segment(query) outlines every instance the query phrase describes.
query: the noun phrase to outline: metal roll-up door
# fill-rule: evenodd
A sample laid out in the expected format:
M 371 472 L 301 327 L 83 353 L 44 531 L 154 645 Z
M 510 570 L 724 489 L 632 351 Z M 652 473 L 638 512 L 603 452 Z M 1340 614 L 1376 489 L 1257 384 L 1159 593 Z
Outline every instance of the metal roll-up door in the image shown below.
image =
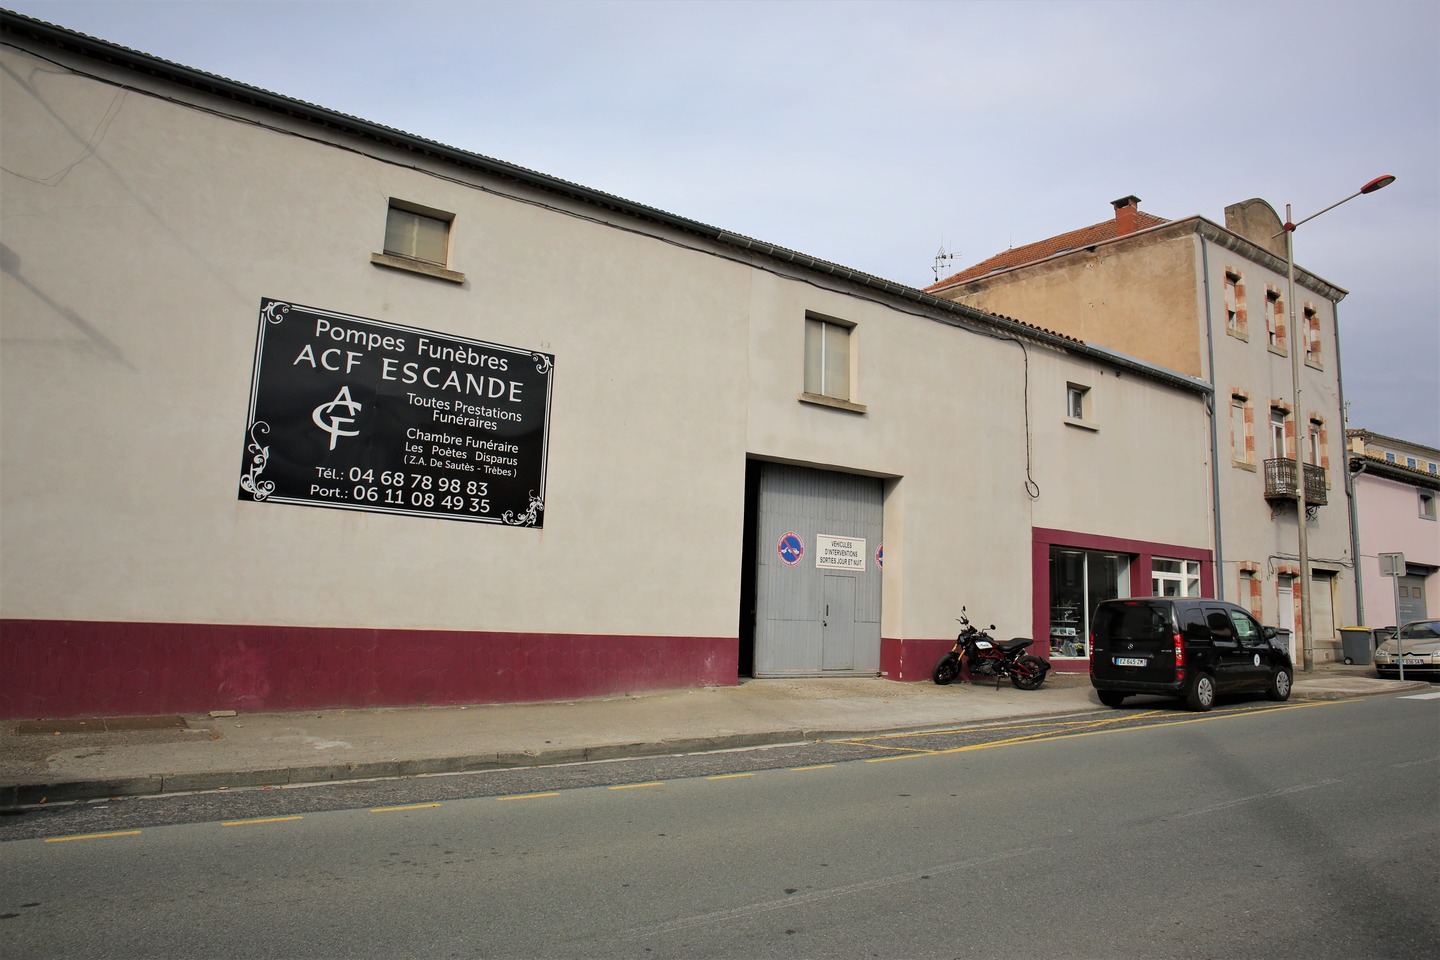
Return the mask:
M 756 516 L 756 595 L 754 676 L 879 675 L 881 570 L 877 556 L 883 536 L 883 485 L 878 479 L 836 472 L 766 463 L 761 468 Z

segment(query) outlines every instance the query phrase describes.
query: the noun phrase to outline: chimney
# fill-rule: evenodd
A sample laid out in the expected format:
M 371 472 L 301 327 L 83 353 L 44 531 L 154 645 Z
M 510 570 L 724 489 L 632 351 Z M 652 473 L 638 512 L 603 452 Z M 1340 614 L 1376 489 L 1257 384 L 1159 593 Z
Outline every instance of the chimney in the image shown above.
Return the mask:
M 1141 199 L 1133 195 L 1129 195 L 1111 202 L 1115 209 L 1116 235 L 1123 236 L 1135 232 L 1137 228 L 1138 206 Z

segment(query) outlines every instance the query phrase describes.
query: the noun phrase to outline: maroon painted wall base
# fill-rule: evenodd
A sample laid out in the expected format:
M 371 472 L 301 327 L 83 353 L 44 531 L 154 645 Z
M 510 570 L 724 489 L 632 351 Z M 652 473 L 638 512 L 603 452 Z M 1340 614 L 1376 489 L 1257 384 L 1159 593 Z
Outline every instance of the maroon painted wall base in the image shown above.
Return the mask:
M 737 683 L 737 638 L 578 635 L 9 619 L 0 621 L 0 719 L 204 712 L 219 709 L 260 711 L 541 701 Z
M 929 681 L 936 662 L 950 650 L 954 642 L 953 637 L 942 640 L 900 640 L 883 638 L 881 642 L 881 676 L 888 679 L 912 682 Z M 1053 673 L 1088 673 L 1088 661 L 1081 659 L 1071 660 L 1050 660 Z M 1044 644 L 1034 644 L 1029 651 L 1049 660 Z
M 918 639 L 904 640 L 881 638 L 881 675 L 887 679 L 910 682 L 929 681 L 935 663 L 953 646 L 954 638 L 941 640 L 926 640 Z

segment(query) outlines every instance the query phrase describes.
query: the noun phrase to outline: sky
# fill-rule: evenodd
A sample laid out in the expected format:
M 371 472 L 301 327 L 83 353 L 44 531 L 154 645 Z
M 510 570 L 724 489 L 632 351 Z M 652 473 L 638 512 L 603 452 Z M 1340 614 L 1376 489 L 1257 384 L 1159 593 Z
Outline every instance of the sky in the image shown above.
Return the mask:
M 1296 263 L 1350 292 L 1338 307 L 1348 425 L 1440 448 L 1440 4 L 1394 0 L 1201 0 L 840 2 L 452 0 L 220 0 L 73 2 L 69 0 L 0 0 L 0 6 L 195 68 L 511 163 L 919 288 L 934 282 L 937 252 L 950 253 L 942 277 L 1004 250 L 1108 219 L 1113 199 L 1136 194 L 1142 210 L 1171 220 L 1200 215 L 1223 226 L 1225 205 L 1257 197 L 1300 222 L 1385 173 L 1398 178 L 1390 187 L 1347 203 L 1296 229 Z

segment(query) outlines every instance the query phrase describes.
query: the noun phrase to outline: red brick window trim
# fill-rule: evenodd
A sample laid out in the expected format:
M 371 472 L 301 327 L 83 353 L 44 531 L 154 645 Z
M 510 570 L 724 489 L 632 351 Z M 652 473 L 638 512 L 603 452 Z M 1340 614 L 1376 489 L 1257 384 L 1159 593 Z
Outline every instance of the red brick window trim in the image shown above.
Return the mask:
M 1269 404 L 1270 410 L 1270 420 L 1269 427 L 1271 431 L 1270 458 L 1293 458 L 1296 440 L 1295 431 L 1295 419 L 1288 401 L 1272 397 Z
M 1307 449 L 1305 458 L 1306 462 L 1322 467 L 1329 483 L 1330 458 L 1329 454 L 1328 425 L 1324 418 L 1317 416 L 1312 416 L 1308 421 Z
M 1240 561 L 1238 565 L 1238 602 L 1248 610 L 1263 623 L 1263 581 L 1260 575 L 1261 564 L 1251 561 Z
M 1224 274 L 1224 291 L 1227 333 L 1240 339 L 1248 339 L 1248 313 L 1245 297 L 1245 286 L 1243 277 L 1238 270 L 1227 267 Z
M 1303 321 L 1302 325 L 1305 333 L 1306 345 L 1305 361 L 1308 365 L 1318 368 L 1322 368 L 1322 348 L 1320 323 L 1318 311 L 1313 305 L 1306 304 L 1303 309 Z
M 1255 465 L 1254 409 L 1248 394 L 1242 390 L 1231 389 L 1230 416 L 1232 463 L 1239 465 Z
M 1285 301 L 1279 290 L 1273 287 L 1267 286 L 1266 301 L 1266 318 L 1268 345 L 1271 350 L 1283 354 L 1287 351 L 1287 335 L 1285 313 Z

